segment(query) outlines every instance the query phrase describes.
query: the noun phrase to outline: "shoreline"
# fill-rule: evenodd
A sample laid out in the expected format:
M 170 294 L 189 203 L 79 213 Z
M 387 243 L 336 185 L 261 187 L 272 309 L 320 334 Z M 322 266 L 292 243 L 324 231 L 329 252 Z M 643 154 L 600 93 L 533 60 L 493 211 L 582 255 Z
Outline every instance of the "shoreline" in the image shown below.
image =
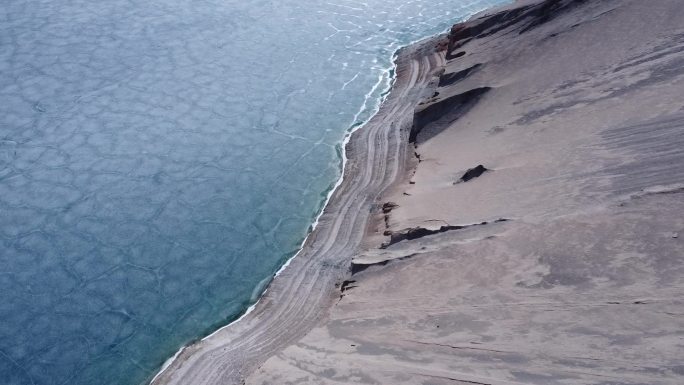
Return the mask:
M 382 82 L 384 76 L 381 75 L 379 79 L 367 94 L 363 104 L 352 120 L 354 121 L 346 133 L 340 145 L 342 157 L 341 162 L 341 174 L 333 186 L 328 192 L 319 212 L 312 223 L 304 239 L 301 243 L 296 253 L 287 259 L 283 265 L 270 277 L 266 277 L 269 281 L 254 303 L 248 306 L 246 310 L 236 319 L 201 338 L 200 342 L 206 340 L 222 330 L 231 326 L 250 314 L 256 307 L 267 292 L 272 281 L 280 275 L 302 251 L 308 239 L 317 228 L 319 221 L 335 192 L 343 182 L 348 159 L 347 152 L 347 146 L 352 136 L 357 130 L 361 129 L 375 116 L 391 93 L 392 88 L 396 80 L 396 61 L 399 51 L 404 48 L 420 42 L 443 34 L 443 33 L 415 41 L 408 44 L 397 49 L 391 56 L 392 66 L 381 74 L 393 74 L 389 76 L 389 85 L 381 94 L 381 99 L 373 110 L 368 119 L 359 123 L 356 122 L 358 118 L 366 109 L 365 107 L 368 96 L 372 94 Z M 155 376 L 147 382 L 151 385 L 169 368 L 178 357 L 191 344 L 182 346 L 175 354 L 164 362 Z
M 500 385 L 551 383 L 586 384 L 680 384 L 684 374 L 679 360 L 683 350 L 677 343 L 682 327 L 675 315 L 682 314 L 684 233 L 682 190 L 684 155 L 684 109 L 680 103 L 684 88 L 684 36 L 680 28 L 684 12 L 675 0 L 649 4 L 633 0 L 522 0 L 476 16 L 451 28 L 444 64 L 428 87 L 415 111 L 403 178 L 393 174 L 394 184 L 377 198 L 364 235 L 367 248 L 354 256 L 352 263 L 361 265 L 338 289 L 339 298 L 318 325 L 270 358 L 246 378 L 245 384 L 440 384 L 469 383 Z M 390 240 L 378 249 L 378 239 Z
M 372 94 L 382 82 L 384 76 L 381 75 L 379 79 L 371 89 L 367 95 L 362 106 L 354 116 L 354 121 L 345 135 L 340 145 L 342 157 L 341 162 L 341 173 L 335 184 L 328 192 L 319 212 L 312 223 L 304 239 L 300 245 L 297 252 L 292 256 L 270 277 L 266 277 L 269 281 L 255 302 L 248 306 L 246 310 L 236 319 L 201 338 L 200 342 L 210 338 L 214 335 L 240 321 L 254 310 L 269 289 L 271 282 L 281 274 L 302 251 L 307 241 L 316 229 L 318 225 L 319 221 L 335 192 L 343 182 L 347 163 L 348 162 L 347 147 L 352 136 L 356 131 L 363 128 L 378 112 L 387 98 L 388 98 L 396 81 L 396 60 L 400 51 L 405 48 L 419 43 L 424 40 L 435 38 L 442 35 L 448 31 L 444 32 L 412 42 L 395 50 L 391 57 L 392 67 L 382 72 L 389 75 L 388 87 L 381 94 L 381 98 L 367 120 L 360 122 L 356 122 L 358 118 L 366 109 L 365 107 L 368 96 Z M 164 362 L 155 376 L 147 382 L 151 385 L 167 370 L 184 350 L 193 343 L 181 347 L 175 354 Z
M 391 66 L 383 71 L 376 82 L 366 96 L 361 107 L 352 120 L 350 127 L 346 132 L 339 148 L 342 156 L 340 176 L 332 187 L 327 193 L 326 198 L 323 202 L 319 211 L 295 254 L 286 260 L 282 266 L 270 277 L 266 277 L 269 281 L 255 302 L 249 305 L 237 318 L 225 325 L 220 327 L 199 340 L 201 342 L 211 337 L 222 330 L 227 328 L 240 321 L 254 310 L 270 288 L 272 281 L 280 275 L 303 250 L 309 238 L 315 232 L 319 222 L 335 192 L 343 182 L 348 160 L 348 145 L 355 132 L 361 129 L 375 117 L 391 94 L 397 79 L 397 60 L 402 50 L 428 43 L 430 41 L 444 39 L 448 36 L 451 27 L 447 27 L 442 31 L 429 36 L 412 41 L 395 49 L 390 56 Z M 380 94 L 380 98 L 365 120 L 358 122 L 358 118 L 367 111 L 366 104 L 369 98 L 383 82 L 384 77 L 387 76 L 387 86 Z M 164 373 L 183 352 L 187 348 L 197 342 L 191 342 L 190 344 L 182 346 L 176 353 L 165 361 L 152 379 L 146 382 L 151 385 Z M 461 18 L 457 24 L 486 13 L 508 5 L 496 5 L 481 9 Z M 511 4 L 520 0 L 508 0 Z
M 446 39 L 447 30 L 443 32 L 411 42 L 396 49 L 392 55 L 392 66 L 384 71 L 369 93 L 374 93 L 383 82 L 384 75 L 388 75 L 388 87 L 380 94 L 381 98 L 365 121 L 353 123 L 350 129 L 346 134 L 340 146 L 342 157 L 342 168 L 340 176 L 334 186 L 330 189 L 324 202 L 309 231 L 297 252 L 284 263 L 273 276 L 257 300 L 246 309 L 238 318 L 197 341 L 182 347 L 171 357 L 165 362 L 155 376 L 148 383 L 154 385 L 175 383 L 175 380 L 170 380 L 168 371 L 173 369 L 174 365 L 179 364 L 179 360 L 185 354 L 192 354 L 197 350 L 196 345 L 207 342 L 243 321 L 253 313 L 270 294 L 274 283 L 297 259 L 301 254 L 307 250 L 307 246 L 312 237 L 316 237 L 316 232 L 323 216 L 335 214 L 327 211 L 335 195 L 348 177 L 348 164 L 353 156 L 353 142 L 355 134 L 363 129 L 381 114 L 386 103 L 394 96 L 396 84 L 400 79 L 400 70 L 401 62 L 411 60 L 415 56 L 422 57 L 424 49 L 430 50 Z M 366 101 L 355 116 L 355 120 L 366 111 Z M 409 126 L 397 129 L 408 138 Z M 369 216 L 366 220 L 366 225 L 361 227 L 363 234 L 371 218 Z M 411 105 L 417 105 L 422 96 L 418 96 Z M 351 266 L 351 256 L 342 262 Z M 464 20 L 483 12 L 482 10 L 464 18 Z M 335 284 L 339 284 L 346 274 L 342 274 Z M 330 285 L 329 291 L 336 292 L 335 285 Z M 410 89 L 421 91 L 421 86 Z M 269 357 L 261 357 L 259 361 L 264 361 Z M 183 366 L 184 361 L 176 366 Z M 405 55 L 403 51 L 409 51 Z M 268 307 L 270 303 L 262 307 Z M 238 377 L 242 378 L 242 372 Z M 408 145 L 407 139 L 404 144 Z M 376 193 L 381 194 L 383 190 Z

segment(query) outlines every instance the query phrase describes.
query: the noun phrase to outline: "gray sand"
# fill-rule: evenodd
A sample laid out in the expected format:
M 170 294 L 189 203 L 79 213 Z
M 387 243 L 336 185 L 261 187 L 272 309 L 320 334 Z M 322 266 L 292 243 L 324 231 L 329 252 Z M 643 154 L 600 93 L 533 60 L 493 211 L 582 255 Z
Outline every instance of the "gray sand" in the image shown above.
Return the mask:
M 348 277 L 333 307 L 322 315 L 316 327 L 297 335 L 246 377 L 246 384 L 667 384 L 684 384 L 684 8 L 679 0 L 608 0 L 562 1 L 527 1 L 474 17 L 462 28 L 453 29 L 443 68 L 434 67 L 435 77 L 418 85 L 411 95 L 418 98 L 411 137 L 416 141 L 405 146 L 407 168 L 376 200 L 361 251 L 354 256 L 354 276 Z M 488 170 L 463 182 L 465 172 L 481 164 Z
M 350 262 L 364 238 L 366 225 L 378 195 L 406 173 L 406 143 L 411 125 L 415 103 L 433 76 L 433 72 L 444 64 L 443 51 L 437 51 L 436 46 L 445 39 L 438 37 L 403 50 L 397 61 L 397 78 L 391 94 L 376 115 L 361 129 L 355 132 L 347 147 L 348 160 L 343 181 L 329 201 L 314 232 L 308 237 L 302 251 L 272 282 L 254 310 L 239 321 L 186 348 L 153 380 L 153 384 L 199 385 L 204 384 L 238 384 L 260 364 L 287 346 L 296 342 L 325 318 L 340 292 L 335 286 L 348 275 Z

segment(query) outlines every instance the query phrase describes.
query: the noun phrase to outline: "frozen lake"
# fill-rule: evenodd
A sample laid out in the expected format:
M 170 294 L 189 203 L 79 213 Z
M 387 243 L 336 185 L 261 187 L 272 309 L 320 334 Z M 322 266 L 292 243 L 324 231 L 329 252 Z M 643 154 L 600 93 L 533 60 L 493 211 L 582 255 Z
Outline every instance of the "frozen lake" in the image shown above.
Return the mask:
M 388 84 L 392 53 L 404 44 L 445 30 L 462 17 L 502 1 L 498 0 L 392 1 L 226 1 L 154 0 L 150 1 L 34 0 L 5 0 L 0 8 L 0 294 L 0 377 L 2 384 L 140 384 L 146 382 L 179 347 L 216 329 L 244 311 L 257 297 L 265 282 L 297 249 L 341 171 L 341 142 L 350 128 L 371 116 Z

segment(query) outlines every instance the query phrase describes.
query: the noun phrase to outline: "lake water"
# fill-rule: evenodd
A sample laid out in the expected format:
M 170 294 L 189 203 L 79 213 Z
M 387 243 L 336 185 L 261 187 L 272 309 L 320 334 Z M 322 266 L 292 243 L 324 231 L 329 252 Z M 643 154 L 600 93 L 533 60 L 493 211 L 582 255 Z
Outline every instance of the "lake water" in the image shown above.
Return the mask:
M 443 31 L 462 17 L 503 1 L 499 0 L 326 1 L 140 0 L 4 0 L 0 12 L 0 384 L 143 384 L 179 347 L 228 323 L 255 301 L 271 275 L 297 250 L 341 171 L 341 144 L 350 127 L 370 117 L 387 88 L 392 53 L 403 44 Z

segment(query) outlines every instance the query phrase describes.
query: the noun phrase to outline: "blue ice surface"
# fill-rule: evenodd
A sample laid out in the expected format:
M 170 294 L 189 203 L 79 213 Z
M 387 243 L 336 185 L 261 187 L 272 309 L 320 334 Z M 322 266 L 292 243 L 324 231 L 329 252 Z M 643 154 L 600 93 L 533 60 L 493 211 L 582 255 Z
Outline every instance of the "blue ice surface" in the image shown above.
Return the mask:
M 239 315 L 255 299 L 250 295 L 260 281 L 274 273 L 296 251 L 341 171 L 341 140 L 352 125 L 370 117 L 388 83 L 392 52 L 404 44 L 442 31 L 466 15 L 503 1 L 499 0 L 369 0 L 257 1 L 179 0 L 3 0 L 0 13 L 0 384 L 141 384 L 149 380 L 167 358 L 189 341 L 199 338 Z

